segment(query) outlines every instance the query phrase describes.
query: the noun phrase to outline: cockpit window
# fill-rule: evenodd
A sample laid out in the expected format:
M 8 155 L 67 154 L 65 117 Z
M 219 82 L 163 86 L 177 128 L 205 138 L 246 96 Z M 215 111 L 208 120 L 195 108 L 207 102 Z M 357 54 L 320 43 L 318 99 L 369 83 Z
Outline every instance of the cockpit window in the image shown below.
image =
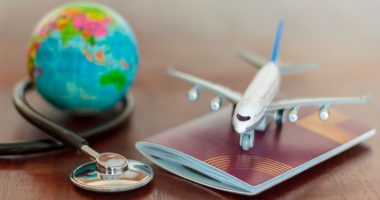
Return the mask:
M 241 121 L 247 121 L 251 119 L 251 117 L 249 116 L 243 116 L 239 114 L 236 115 L 238 120 Z

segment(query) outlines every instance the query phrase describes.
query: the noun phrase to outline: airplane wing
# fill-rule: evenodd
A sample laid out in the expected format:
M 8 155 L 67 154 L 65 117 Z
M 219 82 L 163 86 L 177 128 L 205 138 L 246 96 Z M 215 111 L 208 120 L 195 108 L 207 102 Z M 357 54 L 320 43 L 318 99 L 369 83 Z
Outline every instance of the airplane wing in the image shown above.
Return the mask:
M 283 100 L 277 101 L 272 103 L 268 106 L 267 111 L 274 111 L 286 109 L 298 108 L 308 106 L 320 106 L 320 107 L 333 105 L 344 104 L 363 104 L 368 102 L 369 100 L 369 96 L 367 95 L 368 96 L 348 97 L 337 97 L 315 98 L 303 98 L 287 100 Z
M 235 104 L 239 102 L 242 97 L 241 93 L 233 90 L 224 86 L 193 76 L 173 69 L 168 68 L 167 72 L 169 75 L 181 80 L 185 81 L 193 85 L 194 85 L 195 88 L 199 89 L 203 89 L 203 88 L 207 89 L 212 92 L 217 96 L 224 98 L 225 98 Z

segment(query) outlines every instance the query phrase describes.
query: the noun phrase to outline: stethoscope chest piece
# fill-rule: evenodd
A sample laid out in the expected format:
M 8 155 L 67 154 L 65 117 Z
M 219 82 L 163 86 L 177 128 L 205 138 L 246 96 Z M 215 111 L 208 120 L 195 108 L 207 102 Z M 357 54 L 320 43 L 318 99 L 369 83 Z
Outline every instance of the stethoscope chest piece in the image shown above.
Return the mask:
M 127 159 L 120 155 L 115 153 L 100 153 L 95 162 L 89 162 L 78 167 L 71 172 L 70 179 L 73 184 L 83 189 L 98 192 L 118 192 L 127 191 L 139 188 L 149 183 L 154 177 L 153 170 L 147 165 L 138 161 Z
M 149 183 L 153 178 L 154 174 L 152 168 L 139 161 L 129 160 L 117 153 L 99 153 L 90 147 L 86 139 L 62 126 L 53 122 L 36 111 L 31 106 L 27 101 L 26 96 L 26 92 L 31 89 L 33 85 L 31 81 L 21 81 L 14 90 L 13 99 L 14 104 L 23 117 L 36 126 L 43 130 L 51 136 L 64 144 L 75 147 L 83 153 L 90 157 L 94 161 L 82 165 L 73 170 L 70 175 L 71 182 L 82 189 L 99 192 L 116 192 L 127 191 L 139 188 Z M 95 135 L 104 132 L 120 125 L 129 117 L 133 109 L 133 100 L 131 94 L 122 100 L 123 110 L 117 117 L 98 127 L 87 131 L 87 135 Z M 38 143 L 37 146 L 28 152 L 38 152 L 42 149 L 57 148 L 55 141 L 46 143 L 47 141 Z M 15 152 L 27 152 L 27 147 L 34 146 L 26 142 L 23 148 L 13 148 L 14 146 L 10 145 L 12 148 L 8 151 Z

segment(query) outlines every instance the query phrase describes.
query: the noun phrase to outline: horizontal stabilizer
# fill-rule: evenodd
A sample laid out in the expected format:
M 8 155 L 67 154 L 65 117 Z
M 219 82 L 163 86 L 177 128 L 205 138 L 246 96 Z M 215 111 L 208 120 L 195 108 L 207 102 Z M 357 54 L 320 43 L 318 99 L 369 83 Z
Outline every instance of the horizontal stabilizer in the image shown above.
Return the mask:
M 305 71 L 319 67 L 319 65 L 315 63 L 307 63 L 305 64 L 279 64 L 279 68 L 282 75 L 286 75 L 291 74 L 303 72 Z
M 235 53 L 237 57 L 238 57 L 249 64 L 259 69 L 267 63 L 268 63 L 268 60 L 258 55 L 242 51 L 239 51 Z

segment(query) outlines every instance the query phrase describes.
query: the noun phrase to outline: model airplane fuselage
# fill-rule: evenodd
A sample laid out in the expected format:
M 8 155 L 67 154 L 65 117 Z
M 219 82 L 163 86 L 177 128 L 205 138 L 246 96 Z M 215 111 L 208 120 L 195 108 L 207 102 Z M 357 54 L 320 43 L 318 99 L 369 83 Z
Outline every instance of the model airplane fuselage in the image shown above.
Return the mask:
M 233 115 L 232 122 L 235 131 L 241 134 L 257 128 L 260 122 L 263 118 L 268 107 L 274 99 L 279 89 L 281 77 L 280 72 L 275 64 L 271 62 L 262 67 L 258 72 L 245 91 L 241 100 L 237 104 Z
M 254 136 L 255 130 L 265 130 L 267 126 L 269 117 L 273 116 L 277 124 L 280 125 L 284 122 L 284 111 L 289 109 L 288 120 L 293 123 L 298 120 L 298 108 L 308 106 L 320 106 L 320 120 L 327 120 L 329 117 L 329 107 L 334 104 L 360 104 L 368 102 L 368 96 L 352 97 L 312 98 L 302 98 L 278 101 L 274 101 L 279 89 L 282 75 L 297 73 L 317 66 L 313 64 L 291 65 L 282 64 L 278 63 L 277 59 L 279 44 L 281 38 L 283 25 L 280 20 L 272 54 L 272 59 L 268 62 L 264 59 L 255 55 L 249 55 L 245 53 L 238 53 L 238 56 L 242 59 L 258 68 L 259 70 L 247 87 L 243 94 L 218 84 L 172 69 L 168 70 L 169 75 L 173 76 L 179 79 L 195 85 L 188 93 L 188 99 L 191 101 L 198 99 L 200 89 L 208 89 L 217 96 L 211 102 L 209 107 L 213 110 L 218 110 L 221 106 L 223 98 L 233 103 L 235 107 L 232 118 L 232 124 L 234 129 L 240 136 L 240 146 L 245 150 L 252 148 L 254 143 Z

